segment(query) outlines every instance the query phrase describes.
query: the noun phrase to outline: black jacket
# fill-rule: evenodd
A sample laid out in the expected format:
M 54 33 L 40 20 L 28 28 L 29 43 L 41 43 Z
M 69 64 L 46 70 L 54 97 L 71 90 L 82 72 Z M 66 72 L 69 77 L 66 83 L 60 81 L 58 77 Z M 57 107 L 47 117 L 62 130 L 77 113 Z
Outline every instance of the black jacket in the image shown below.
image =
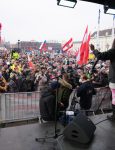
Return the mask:
M 87 82 L 82 83 L 78 89 L 77 90 L 77 96 L 80 97 L 80 105 L 81 109 L 85 109 L 86 110 L 91 108 L 92 101 L 92 97 L 95 93 L 96 95 L 96 93 L 92 84 L 90 81 L 85 81 Z
M 115 49 L 111 49 L 106 52 L 100 52 L 96 50 L 94 50 L 94 55 L 98 58 L 96 59 L 103 60 L 110 60 L 109 72 L 109 76 L 108 79 L 109 77 L 109 82 L 114 83 L 115 83 Z
M 40 106 L 40 114 L 42 118 L 46 121 L 50 121 L 54 120 L 54 118 L 55 114 L 54 116 L 55 108 L 55 102 L 56 98 L 54 93 L 52 93 L 51 89 L 48 87 L 47 87 L 42 90 L 44 91 L 41 91 Z

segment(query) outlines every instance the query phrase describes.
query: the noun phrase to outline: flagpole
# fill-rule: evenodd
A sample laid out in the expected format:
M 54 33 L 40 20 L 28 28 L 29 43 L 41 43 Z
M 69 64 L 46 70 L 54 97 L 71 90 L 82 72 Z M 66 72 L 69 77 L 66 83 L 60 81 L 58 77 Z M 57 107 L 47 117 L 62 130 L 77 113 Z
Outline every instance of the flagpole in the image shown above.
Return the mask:
M 100 8 L 99 9 L 98 22 L 97 35 L 97 49 L 101 48 L 100 47 L 99 35 L 100 29 L 100 11 L 101 13 Z
M 114 40 L 114 25 L 115 15 L 113 15 L 113 20 L 112 33 L 112 40 Z
M 1 36 L 2 24 L 0 22 L 0 45 L 2 40 Z

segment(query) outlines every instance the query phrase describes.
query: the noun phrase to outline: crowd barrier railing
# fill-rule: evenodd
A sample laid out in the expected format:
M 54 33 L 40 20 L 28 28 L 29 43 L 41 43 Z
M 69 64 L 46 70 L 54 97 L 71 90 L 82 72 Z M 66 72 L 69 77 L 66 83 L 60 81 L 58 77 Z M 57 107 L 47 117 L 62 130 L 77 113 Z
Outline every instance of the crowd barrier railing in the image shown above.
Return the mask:
M 112 107 L 111 102 L 111 92 L 109 87 L 100 87 L 102 88 L 98 88 L 94 89 L 96 90 L 96 95 L 93 95 L 92 104 L 92 105 L 91 109 L 95 111 L 101 110 L 103 113 L 105 109 L 106 110 L 111 110 L 112 109 L 111 105 Z
M 36 92 L 27 92 L 11 93 L 5 93 L 1 94 L 0 101 L 0 117 L 2 122 L 9 122 L 18 120 L 20 121 L 25 119 L 29 119 L 38 118 L 40 115 L 39 103 L 40 95 L 40 91 Z
M 21 121 L 25 119 L 27 120 L 32 119 L 39 118 L 40 120 L 40 110 L 39 103 L 40 95 L 40 91 L 36 91 L 38 92 L 28 92 L 10 93 L 2 93 L 0 96 L 0 121 L 4 123 L 9 122 Z M 107 87 L 102 88 L 96 89 L 96 95 L 93 96 L 92 102 L 92 106 L 90 110 L 94 111 L 94 112 L 98 110 L 98 109 L 102 110 L 103 113 L 104 109 L 111 109 L 111 92 L 109 88 Z
M 104 114 L 105 110 L 111 110 L 112 106 L 111 108 L 111 92 L 109 87 L 103 87 L 99 88 L 94 89 L 96 90 L 96 94 L 94 96 L 93 94 L 92 101 L 92 105 L 90 109 L 86 111 L 90 111 L 94 113 L 92 114 L 97 114 L 95 113 L 101 110 L 102 114 L 103 112 Z M 77 97 L 77 89 L 74 89 L 71 95 L 70 94 L 69 105 L 68 109 L 71 108 L 71 104 L 74 98 L 76 102 L 77 103 L 73 103 L 75 104 L 74 108 L 76 109 L 80 109 L 80 105 L 79 103 L 80 99 L 81 98 Z

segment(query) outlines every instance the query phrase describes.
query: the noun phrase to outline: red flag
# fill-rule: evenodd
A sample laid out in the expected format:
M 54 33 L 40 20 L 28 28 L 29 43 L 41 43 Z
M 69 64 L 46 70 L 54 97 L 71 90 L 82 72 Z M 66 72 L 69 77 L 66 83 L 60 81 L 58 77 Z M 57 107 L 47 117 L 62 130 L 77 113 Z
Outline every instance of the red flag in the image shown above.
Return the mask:
M 28 54 L 28 64 L 30 69 L 35 69 L 35 66 L 32 61 L 32 59 Z
M 47 47 L 46 40 L 42 43 L 41 44 L 39 50 L 40 48 L 40 52 L 44 52 L 42 51 L 46 52 L 47 51 Z
M 0 22 L 0 31 L 2 28 L 2 24 Z
M 90 34 L 89 34 L 87 39 L 86 46 L 85 50 L 84 55 L 83 63 L 86 64 L 87 64 L 89 56 L 89 46 L 90 38 Z
M 31 47 L 29 47 L 29 50 L 32 51 L 34 49 Z
M 70 40 L 65 43 L 62 47 L 62 50 L 65 52 L 69 50 L 73 47 L 73 39 L 71 37 Z
M 30 69 L 34 69 L 35 67 L 32 61 L 29 61 L 28 64 L 30 68 Z
M 88 26 L 87 26 L 85 31 L 81 46 L 78 52 L 77 58 L 77 62 L 79 65 L 86 64 L 88 60 L 89 52 L 89 45 L 90 37 L 90 33 L 88 36 Z

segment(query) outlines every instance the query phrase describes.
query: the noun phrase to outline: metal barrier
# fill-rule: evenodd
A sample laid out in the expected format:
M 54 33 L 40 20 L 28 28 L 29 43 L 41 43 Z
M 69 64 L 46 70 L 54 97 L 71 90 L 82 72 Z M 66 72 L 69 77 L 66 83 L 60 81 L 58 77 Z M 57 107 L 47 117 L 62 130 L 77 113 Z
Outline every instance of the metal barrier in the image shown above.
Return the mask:
M 38 118 L 40 116 L 39 101 L 40 96 L 40 92 L 20 92 L 18 93 L 5 93 L 1 95 L 0 104 L 1 108 L 0 109 L 0 113 L 1 121 L 4 122 L 9 122 L 18 120 L 22 121 L 20 120 L 29 119 Z
M 104 87 L 95 89 L 96 91 L 96 95 L 93 95 L 92 100 L 92 105 L 90 109 L 91 110 L 86 110 L 89 111 L 91 111 L 95 113 L 96 112 L 99 110 L 101 110 L 104 114 L 104 110 L 111 110 L 111 92 L 109 87 Z M 73 91 L 70 96 L 68 110 L 71 108 L 71 104 L 74 97 L 75 97 L 75 101 L 76 101 L 74 105 L 76 106 L 73 108 L 78 109 L 80 109 L 80 105 L 79 102 L 80 98 L 78 97 L 77 96 L 77 91 L 76 89 L 74 90 Z
M 110 110 L 112 108 L 111 105 L 111 92 L 109 87 L 104 87 L 100 88 L 97 88 L 96 91 L 96 95 L 94 95 L 92 101 L 92 105 L 91 109 L 95 111 L 100 110 L 103 112 L 105 111 L 103 110 Z
M 9 93 L 5 93 L 0 95 L 0 121 L 2 121 L 4 123 L 18 121 L 16 120 L 21 121 L 24 119 L 28 120 L 31 119 L 36 118 L 40 118 L 40 112 L 39 103 L 40 95 L 40 91 L 38 92 L 29 92 Z M 92 101 L 92 105 L 91 110 L 96 111 L 97 109 L 101 109 L 102 111 L 105 109 L 111 109 L 111 103 L 110 96 L 111 98 L 111 93 L 110 89 L 107 87 L 103 88 L 97 89 L 97 92 L 95 96 L 94 94 Z

